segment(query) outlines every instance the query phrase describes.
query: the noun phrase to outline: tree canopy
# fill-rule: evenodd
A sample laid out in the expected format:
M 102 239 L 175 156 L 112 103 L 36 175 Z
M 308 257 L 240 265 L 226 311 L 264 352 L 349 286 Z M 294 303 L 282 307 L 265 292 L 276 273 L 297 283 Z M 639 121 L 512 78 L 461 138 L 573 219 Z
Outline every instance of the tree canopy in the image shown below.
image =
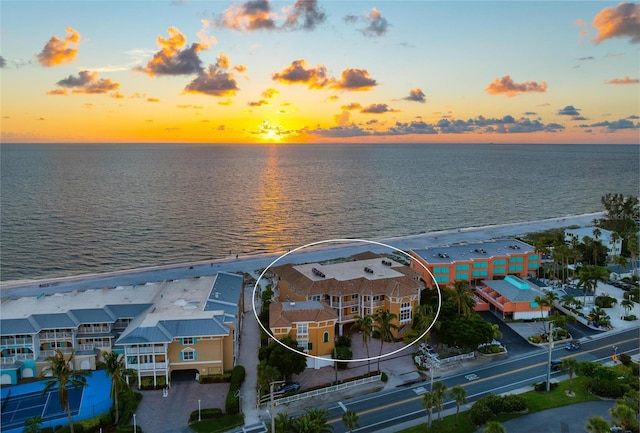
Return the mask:
M 287 349 L 277 342 L 273 342 L 267 346 L 260 348 L 259 353 L 259 360 L 264 362 L 268 365 L 278 370 L 286 380 L 290 380 L 293 375 L 298 374 L 304 371 L 306 367 L 306 357 L 299 346 L 297 341 L 288 336 L 279 341 L 294 350 Z

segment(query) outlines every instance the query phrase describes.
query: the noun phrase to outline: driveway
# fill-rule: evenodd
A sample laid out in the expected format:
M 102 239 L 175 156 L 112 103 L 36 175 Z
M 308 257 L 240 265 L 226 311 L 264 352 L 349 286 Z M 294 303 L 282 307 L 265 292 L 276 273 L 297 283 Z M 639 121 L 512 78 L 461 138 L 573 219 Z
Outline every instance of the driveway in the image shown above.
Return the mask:
M 226 396 L 229 389 L 230 383 L 214 384 L 200 384 L 195 381 L 174 381 L 167 397 L 163 397 L 163 390 L 141 391 L 143 397 L 136 414 L 136 422 L 145 432 L 162 433 L 193 433 L 188 426 L 189 417 L 192 411 L 197 411 L 199 399 L 201 409 L 210 408 L 221 408 L 224 412 Z

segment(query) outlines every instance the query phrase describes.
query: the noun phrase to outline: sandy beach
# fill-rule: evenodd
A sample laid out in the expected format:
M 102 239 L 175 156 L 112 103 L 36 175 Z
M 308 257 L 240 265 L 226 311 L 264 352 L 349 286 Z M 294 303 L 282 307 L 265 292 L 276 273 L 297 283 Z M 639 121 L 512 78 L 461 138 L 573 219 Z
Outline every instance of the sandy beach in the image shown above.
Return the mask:
M 34 296 L 70 290 L 83 290 L 108 286 L 128 285 L 143 281 L 160 281 L 170 278 L 186 278 L 195 276 L 212 275 L 220 271 L 229 272 L 251 272 L 268 266 L 288 251 L 283 251 L 267 254 L 250 254 L 238 256 L 233 255 L 223 259 L 171 264 L 92 274 L 87 274 L 40 279 L 6 281 L 0 282 L 0 298 L 19 295 L 14 290 L 20 290 L 19 296 Z M 374 239 L 368 241 L 379 242 L 406 251 L 413 249 L 452 244 L 458 242 L 476 242 L 499 238 L 521 236 L 529 233 L 574 226 L 591 226 L 594 219 L 602 218 L 603 212 L 593 213 L 514 223 L 462 228 L 430 232 L 402 237 Z M 377 247 L 370 243 L 346 240 L 338 244 L 323 244 L 295 251 L 278 261 L 279 264 L 301 262 L 320 261 L 340 256 L 347 256 L 367 250 L 383 252 L 389 248 Z M 317 242 L 327 241 L 319 239 Z

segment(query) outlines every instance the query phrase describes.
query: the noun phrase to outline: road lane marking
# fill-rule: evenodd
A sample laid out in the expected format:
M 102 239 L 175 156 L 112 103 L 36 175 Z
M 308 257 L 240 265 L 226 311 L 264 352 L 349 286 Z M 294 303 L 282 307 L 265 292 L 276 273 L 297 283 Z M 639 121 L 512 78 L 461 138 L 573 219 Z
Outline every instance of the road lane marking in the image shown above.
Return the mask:
M 347 409 L 345 405 L 340 401 L 339 403 L 338 401 L 338 404 L 344 412 L 347 412 Z

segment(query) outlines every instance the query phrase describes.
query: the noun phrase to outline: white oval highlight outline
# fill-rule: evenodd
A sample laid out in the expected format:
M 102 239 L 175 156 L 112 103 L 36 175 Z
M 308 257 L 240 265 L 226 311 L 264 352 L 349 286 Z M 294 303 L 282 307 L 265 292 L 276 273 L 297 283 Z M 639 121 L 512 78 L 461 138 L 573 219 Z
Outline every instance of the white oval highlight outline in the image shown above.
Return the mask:
M 291 250 L 280 256 L 270 263 L 262 272 L 256 281 L 252 294 L 252 309 L 257 322 L 260 327 L 271 339 L 290 351 L 304 355 L 306 357 L 323 361 L 333 360 L 339 362 L 357 362 L 381 360 L 405 350 L 409 348 L 424 337 L 431 329 L 435 324 L 440 314 L 442 303 L 442 295 L 439 285 L 434 276 L 429 269 L 406 252 L 390 245 L 375 241 L 359 239 L 330 239 L 309 243 Z M 423 333 L 412 342 L 403 347 L 382 355 L 372 357 L 346 360 L 336 360 L 333 358 L 325 358 L 304 353 L 286 345 L 279 340 L 268 330 L 263 325 L 260 320 L 256 309 L 255 300 L 256 291 L 262 278 L 267 271 L 279 261 L 289 255 L 306 248 L 329 243 L 339 243 L 337 242 L 347 243 L 361 242 L 389 248 L 407 257 L 411 260 L 415 260 L 431 277 L 436 287 L 438 298 L 438 304 L 436 313 L 432 322 Z

